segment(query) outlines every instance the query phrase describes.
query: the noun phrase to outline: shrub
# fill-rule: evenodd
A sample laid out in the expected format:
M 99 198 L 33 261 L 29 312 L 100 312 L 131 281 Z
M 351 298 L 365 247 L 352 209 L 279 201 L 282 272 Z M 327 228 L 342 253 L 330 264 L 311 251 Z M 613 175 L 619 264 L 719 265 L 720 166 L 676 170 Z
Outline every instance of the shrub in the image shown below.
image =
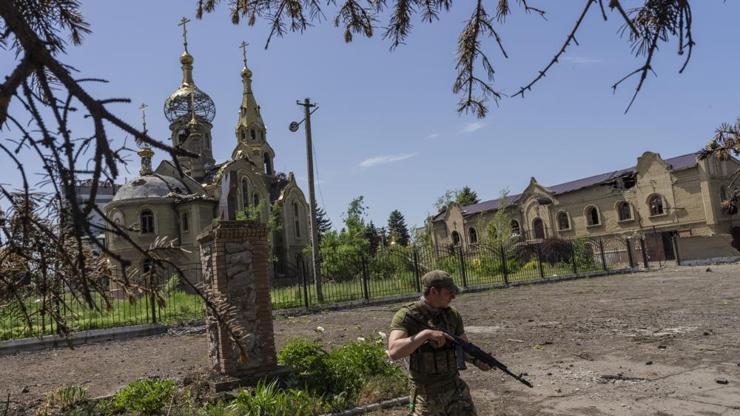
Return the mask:
M 116 410 L 125 412 L 127 414 L 150 415 L 159 414 L 163 408 L 171 403 L 176 391 L 175 381 L 167 379 L 144 379 L 135 381 L 116 393 L 113 399 Z
M 61 387 L 47 394 L 45 401 L 42 407 L 36 412 L 40 416 L 63 414 L 68 415 L 84 414 L 89 413 L 89 404 L 87 400 L 87 390 L 81 386 L 74 385 L 70 386 Z
M 266 384 L 260 381 L 255 388 L 243 390 L 239 392 L 232 403 L 228 406 L 228 410 L 239 415 L 262 416 L 309 416 L 318 413 L 322 408 L 321 403 L 304 391 L 292 389 L 284 390 L 279 390 L 276 381 Z
M 382 379 L 386 379 L 387 383 L 395 385 L 405 377 L 400 369 L 389 364 L 385 353 L 381 345 L 373 341 L 360 341 L 351 343 L 335 349 L 328 353 L 316 342 L 304 340 L 292 340 L 278 354 L 279 362 L 295 369 L 296 373 L 289 382 L 290 386 L 301 386 L 313 394 L 323 396 L 326 406 L 332 410 L 340 410 L 355 401 L 371 380 L 378 385 L 383 384 Z M 368 392 L 377 391 L 377 387 L 367 386 Z
M 288 342 L 278 354 L 278 359 L 279 363 L 295 369 L 295 373 L 288 382 L 289 386 L 304 388 L 312 392 L 317 392 L 322 391 L 333 382 L 327 362 L 327 353 L 323 349 L 319 343 L 303 339 L 296 339 Z

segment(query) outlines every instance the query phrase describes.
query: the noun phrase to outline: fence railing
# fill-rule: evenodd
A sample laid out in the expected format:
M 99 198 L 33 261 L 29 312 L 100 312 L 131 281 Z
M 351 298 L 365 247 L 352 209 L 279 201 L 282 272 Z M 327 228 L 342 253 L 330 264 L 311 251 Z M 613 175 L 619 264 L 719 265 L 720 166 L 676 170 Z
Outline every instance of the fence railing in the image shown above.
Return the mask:
M 449 272 L 461 288 L 485 288 L 561 277 L 613 272 L 636 267 L 641 260 L 648 265 L 644 241 L 618 238 L 598 240 L 548 240 L 538 243 L 520 243 L 507 246 L 481 244 L 467 248 L 451 247 L 440 249 L 394 246 L 379 249 L 372 255 L 356 252 L 335 252 L 321 258 L 323 302 L 319 302 L 308 264 L 297 264 L 296 275 L 277 279 L 270 291 L 273 309 L 313 308 L 355 301 L 361 303 L 373 300 L 419 294 L 421 290 L 421 277 L 430 270 L 439 269 Z M 29 298 L 22 307 L 0 309 L 0 340 L 59 333 L 59 329 L 50 315 L 61 316 L 70 331 L 151 323 L 172 323 L 202 320 L 204 316 L 203 300 L 178 278 L 175 270 L 156 270 L 143 284 L 158 286 L 158 295 L 128 292 L 112 287 L 106 297 L 96 296 L 97 309 L 91 309 L 80 300 L 71 296 L 51 302 L 46 299 Z M 190 282 L 202 281 L 200 264 L 193 264 L 181 268 Z

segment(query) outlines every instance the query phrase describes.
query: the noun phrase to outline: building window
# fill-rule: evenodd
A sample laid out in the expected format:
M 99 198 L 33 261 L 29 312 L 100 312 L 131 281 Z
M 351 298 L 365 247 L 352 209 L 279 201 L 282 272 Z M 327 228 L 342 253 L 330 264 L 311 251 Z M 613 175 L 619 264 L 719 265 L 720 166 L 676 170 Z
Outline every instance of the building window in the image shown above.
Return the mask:
M 534 238 L 537 239 L 544 239 L 545 237 L 545 233 L 544 224 L 541 218 L 535 218 L 533 222 L 533 230 Z
M 511 222 L 511 230 L 512 236 L 519 236 L 521 235 L 520 226 L 518 222 L 519 221 L 513 220 Z
M 259 195 L 255 193 L 253 196 L 253 203 L 255 208 L 258 207 L 260 200 Z
M 242 201 L 242 209 L 246 210 L 248 208 L 249 204 L 249 189 L 248 182 L 246 178 L 243 178 L 242 181 L 241 185 Z
M 246 133 L 243 129 L 241 132 L 241 137 L 242 141 L 246 141 L 247 137 L 246 138 Z
M 571 228 L 570 225 L 570 221 L 567 213 L 562 211 L 558 213 L 558 226 L 559 230 L 568 230 Z
M 453 231 L 451 235 L 452 237 L 452 241 L 454 246 L 458 246 L 460 243 L 460 237 L 458 232 L 457 231 Z
M 721 203 L 728 200 L 727 195 L 727 191 L 725 187 L 726 186 L 721 186 L 720 189 L 719 193 L 720 199 L 720 203 Z
M 256 140 L 256 134 L 254 129 L 251 129 L 250 131 L 250 135 L 252 140 Z
M 477 244 L 478 242 L 477 232 L 474 227 L 470 227 L 468 231 L 469 235 L 469 240 L 471 244 Z
M 270 175 L 272 172 L 272 168 L 271 164 L 270 155 L 267 153 L 265 153 L 264 156 L 264 167 L 265 173 L 266 175 Z
M 141 212 L 140 216 L 141 230 L 141 234 L 154 233 L 154 216 L 151 210 L 146 209 Z
M 181 223 L 182 231 L 184 232 L 188 232 L 189 230 L 189 220 L 187 212 L 182 212 L 181 215 Z
M 662 215 L 665 213 L 664 209 L 663 200 L 662 196 L 656 194 L 651 196 L 648 200 L 648 204 L 650 213 L 650 216 L 657 216 Z
M 632 211 L 631 207 L 629 203 L 625 201 L 620 201 L 617 206 L 618 218 L 619 221 L 627 221 L 633 219 L 632 215 Z
M 295 232 L 295 236 L 300 239 L 300 220 L 298 204 L 294 202 L 293 204 L 294 218 Z
M 153 264 L 151 259 L 147 259 L 142 262 L 142 272 L 147 273 L 151 271 L 152 269 Z
M 585 213 L 588 226 L 596 226 L 601 224 L 600 219 L 599 211 L 597 207 L 593 206 L 589 206 L 585 209 Z

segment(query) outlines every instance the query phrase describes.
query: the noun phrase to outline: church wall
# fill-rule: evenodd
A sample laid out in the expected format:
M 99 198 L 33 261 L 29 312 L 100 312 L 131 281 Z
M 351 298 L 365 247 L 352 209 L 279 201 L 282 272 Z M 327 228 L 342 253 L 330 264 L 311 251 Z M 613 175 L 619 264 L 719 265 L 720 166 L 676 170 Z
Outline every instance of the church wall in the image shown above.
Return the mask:
M 568 193 L 549 196 L 553 201 L 552 205 L 540 205 L 535 197 L 541 192 L 548 195 L 547 188 L 542 188 L 533 181 L 523 197 L 514 208 L 522 217 L 521 223 L 528 239 L 533 239 L 532 226 L 533 219 L 538 216 L 544 220 L 547 236 L 567 239 L 589 237 L 605 237 L 667 231 L 675 231 L 679 238 L 679 245 L 685 243 L 680 249 L 689 259 L 707 258 L 718 244 L 724 247 L 721 252 L 728 253 L 733 251 L 724 246 L 729 240 L 727 235 L 733 227 L 740 227 L 740 215 L 731 216 L 721 210 L 720 203 L 720 188 L 728 183 L 729 177 L 740 165 L 733 160 L 727 162 L 701 161 L 694 167 L 674 172 L 656 153 L 647 152 L 638 159 L 636 186 L 622 191 L 607 185 L 595 185 Z M 451 244 L 449 232 L 456 221 L 457 211 L 453 208 L 445 219 L 433 223 L 434 239 L 443 244 Z M 495 210 L 487 213 L 466 217 L 466 227 L 475 224 L 477 229 L 484 229 L 493 217 Z M 592 226 L 588 225 L 585 209 L 591 204 L 599 209 L 600 225 Z M 649 200 L 652 195 L 661 195 L 664 214 L 651 215 Z M 629 203 L 632 210 L 632 220 L 619 221 L 618 204 L 622 201 Z M 559 230 L 557 218 L 559 212 L 567 213 L 570 220 L 570 230 Z

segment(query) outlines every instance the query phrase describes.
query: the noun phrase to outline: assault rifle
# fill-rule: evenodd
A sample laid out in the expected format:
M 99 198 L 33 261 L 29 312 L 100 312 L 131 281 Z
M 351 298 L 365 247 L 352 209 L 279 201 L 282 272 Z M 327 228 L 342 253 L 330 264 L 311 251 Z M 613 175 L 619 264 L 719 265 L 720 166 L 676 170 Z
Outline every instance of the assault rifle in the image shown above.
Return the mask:
M 456 356 L 457 365 L 458 369 L 465 369 L 464 358 L 464 352 L 478 360 L 488 365 L 493 368 L 497 368 L 528 387 L 533 388 L 533 385 L 527 380 L 523 378 L 523 374 L 517 375 L 513 373 L 502 363 L 490 354 L 484 351 L 474 344 L 466 341 L 459 337 L 451 334 L 447 331 L 437 328 L 431 326 L 410 314 L 405 317 L 413 319 L 416 323 L 420 325 L 425 329 L 438 330 L 450 336 L 453 340 L 446 340 L 454 347 Z

